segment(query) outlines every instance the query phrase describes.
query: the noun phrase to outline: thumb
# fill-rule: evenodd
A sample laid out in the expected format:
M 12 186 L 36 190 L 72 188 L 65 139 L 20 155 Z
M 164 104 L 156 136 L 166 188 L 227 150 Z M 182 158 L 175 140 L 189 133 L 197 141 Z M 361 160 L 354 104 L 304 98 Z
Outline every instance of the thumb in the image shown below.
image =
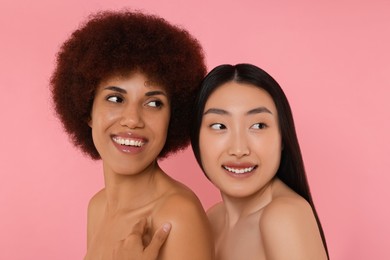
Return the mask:
M 170 232 L 171 228 L 171 224 L 169 223 L 164 223 L 160 228 L 156 230 L 150 243 L 145 249 L 144 252 L 147 257 L 151 259 L 156 259 L 158 255 L 159 251 L 166 240 Z

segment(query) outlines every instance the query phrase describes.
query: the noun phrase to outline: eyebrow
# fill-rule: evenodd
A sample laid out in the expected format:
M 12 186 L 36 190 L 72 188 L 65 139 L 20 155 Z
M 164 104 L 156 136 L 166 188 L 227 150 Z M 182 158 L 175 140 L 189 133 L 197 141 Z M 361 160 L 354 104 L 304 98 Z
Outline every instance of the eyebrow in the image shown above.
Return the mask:
M 108 90 L 110 90 L 124 94 L 128 93 L 127 92 L 126 90 L 119 87 L 113 86 L 108 86 L 103 89 Z
M 256 114 L 261 113 L 268 113 L 272 115 L 272 112 L 267 108 L 263 106 L 262 107 L 258 107 L 251 110 L 246 113 L 248 115 Z
M 203 115 L 212 114 L 225 115 L 229 115 L 231 114 L 227 111 L 222 109 L 215 108 L 211 108 L 209 109 L 203 113 Z
M 147 96 L 162 95 L 167 96 L 167 95 L 164 91 L 157 90 L 153 91 L 150 91 L 144 94 Z
M 231 115 L 231 113 L 223 109 L 215 108 L 211 108 L 209 109 L 203 113 L 203 115 L 210 114 L 227 115 Z M 263 107 L 259 107 L 249 110 L 250 111 L 246 112 L 246 115 L 251 115 L 261 113 L 268 113 L 272 115 L 272 113 L 268 108 L 261 106 Z
M 127 92 L 126 90 L 116 86 L 108 86 L 103 89 L 107 90 L 111 90 L 122 94 L 126 94 Z M 155 91 L 149 91 L 145 93 L 145 96 L 149 96 L 162 95 L 167 96 L 167 94 L 163 91 L 157 90 L 153 90 Z

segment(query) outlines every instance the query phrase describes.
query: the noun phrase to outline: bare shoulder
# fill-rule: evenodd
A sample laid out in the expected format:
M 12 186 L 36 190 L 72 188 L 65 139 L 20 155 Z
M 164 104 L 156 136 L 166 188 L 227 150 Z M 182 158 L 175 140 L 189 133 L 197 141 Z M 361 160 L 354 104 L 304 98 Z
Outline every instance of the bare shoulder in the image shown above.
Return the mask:
M 97 215 L 94 213 L 100 213 L 103 209 L 105 201 L 104 190 L 105 189 L 102 189 L 93 196 L 90 200 L 88 204 L 88 215 L 93 215 L 91 216 Z
M 206 214 L 199 200 L 195 194 L 188 192 L 176 192 L 168 195 L 162 202 L 159 207 L 159 213 L 163 216 L 166 214 L 176 216 L 174 217 L 179 217 L 185 214 L 191 213 L 197 216 L 202 216 Z M 171 214 L 173 213 L 181 213 L 179 214 Z
M 210 227 L 206 214 L 197 196 L 190 190 L 184 187 L 180 187 L 166 195 L 157 206 L 154 212 L 153 223 L 155 227 L 161 226 L 164 222 L 169 222 L 173 225 L 169 236 L 161 252 L 161 259 L 206 259 L 213 259 L 214 250 Z
M 163 197 L 163 198 L 156 206 L 154 219 L 160 221 L 165 221 L 169 220 L 174 226 L 175 223 L 180 224 L 188 225 L 192 220 L 196 220 L 201 223 L 206 220 L 206 214 L 198 197 L 189 189 L 185 187 L 182 187 L 175 189 L 168 194 Z
M 310 205 L 307 201 L 300 197 L 289 197 L 279 197 L 272 200 L 263 210 L 259 223 L 262 230 L 266 230 L 271 228 L 274 229 L 279 227 L 283 224 L 288 228 L 296 228 L 300 229 L 299 225 L 307 223 L 307 221 L 315 221 L 314 215 L 312 209 Z
M 212 227 L 215 227 L 221 223 L 223 222 L 221 220 L 224 215 L 225 212 L 225 208 L 223 202 L 219 202 L 211 207 L 211 208 L 207 210 L 207 215 Z
M 260 232 L 267 257 L 274 259 L 326 259 L 326 255 L 314 214 L 310 205 L 305 199 L 296 194 L 292 196 L 280 196 L 272 200 L 264 209 L 259 221 Z
M 104 190 L 101 190 L 93 196 L 90 200 L 88 205 L 87 220 L 87 244 L 88 246 L 100 222 L 104 212 L 104 205 L 105 201 Z

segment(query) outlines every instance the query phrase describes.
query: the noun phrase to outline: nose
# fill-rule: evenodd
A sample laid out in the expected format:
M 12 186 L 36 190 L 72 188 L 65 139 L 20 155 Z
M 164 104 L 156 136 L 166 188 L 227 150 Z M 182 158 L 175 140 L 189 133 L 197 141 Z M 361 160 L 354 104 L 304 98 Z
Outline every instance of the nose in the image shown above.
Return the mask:
M 230 144 L 228 152 L 229 154 L 238 158 L 240 158 L 246 156 L 250 154 L 250 149 L 248 139 L 244 132 L 242 131 L 237 131 L 231 135 L 230 138 Z
M 123 109 L 123 110 L 121 115 L 120 124 L 131 129 L 140 128 L 144 127 L 144 123 L 142 113 L 138 107 L 134 105 L 130 105 Z

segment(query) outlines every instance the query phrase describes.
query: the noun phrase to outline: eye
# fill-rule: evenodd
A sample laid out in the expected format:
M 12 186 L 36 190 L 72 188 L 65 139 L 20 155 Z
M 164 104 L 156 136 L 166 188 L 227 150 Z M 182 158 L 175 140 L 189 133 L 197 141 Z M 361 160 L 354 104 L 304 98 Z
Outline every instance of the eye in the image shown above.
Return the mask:
M 264 129 L 268 126 L 266 124 L 262 123 L 258 123 L 254 124 L 250 127 L 253 129 Z
M 115 103 L 121 103 L 123 102 L 123 98 L 122 98 L 118 96 L 108 96 L 106 99 L 107 101 Z
M 221 130 L 226 129 L 226 126 L 220 123 L 213 123 L 215 124 L 211 124 L 210 127 L 212 129 L 217 130 Z
M 163 103 L 159 100 L 154 100 L 149 102 L 146 104 L 146 105 L 150 107 L 154 107 L 159 108 L 163 106 Z

